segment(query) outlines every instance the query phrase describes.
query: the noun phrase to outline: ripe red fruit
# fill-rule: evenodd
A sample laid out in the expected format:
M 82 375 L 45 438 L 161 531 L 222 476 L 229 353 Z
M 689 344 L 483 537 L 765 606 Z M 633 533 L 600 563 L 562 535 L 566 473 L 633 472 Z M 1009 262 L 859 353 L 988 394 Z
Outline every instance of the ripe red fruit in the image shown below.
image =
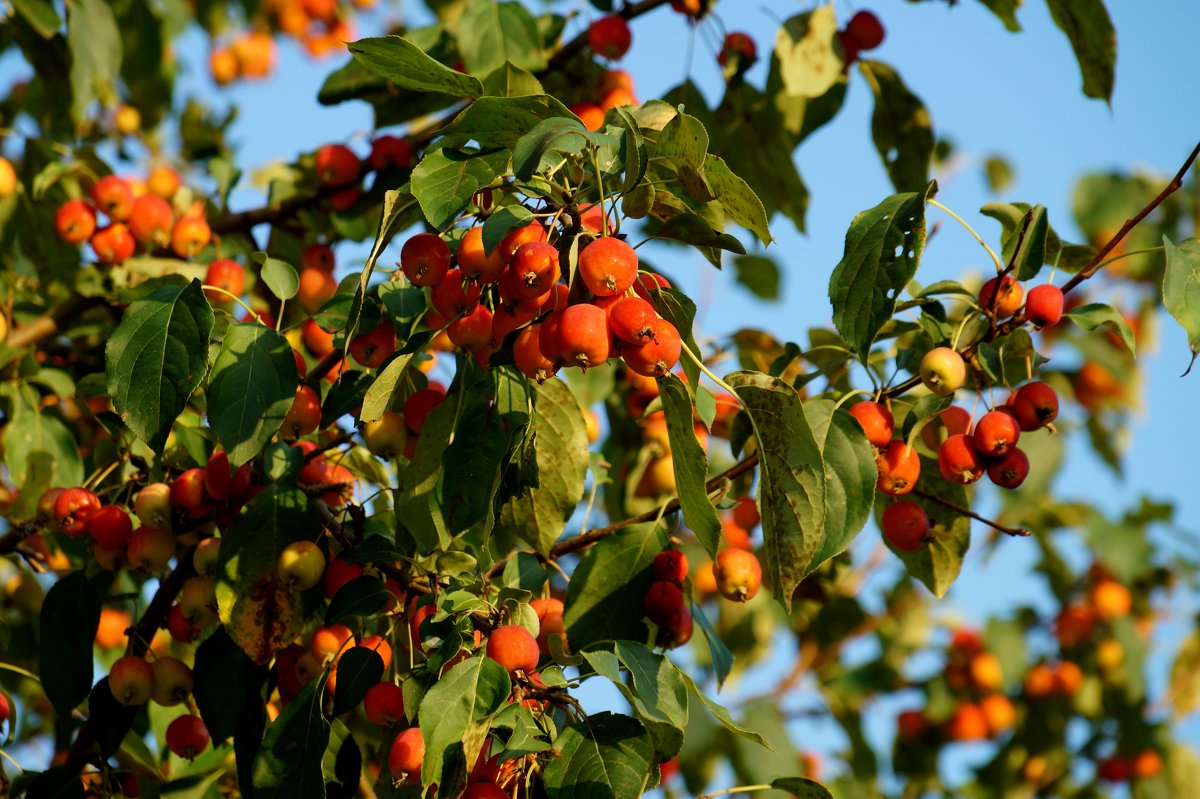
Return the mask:
M 950 482 L 964 485 L 976 482 L 983 474 L 985 468 L 982 456 L 977 449 L 971 436 L 961 434 L 949 437 L 940 447 L 938 453 L 938 465 L 943 476 Z
M 610 354 L 610 335 L 608 329 L 606 315 L 602 309 L 592 304 L 583 303 L 570 306 L 563 310 L 557 321 L 556 337 L 558 344 L 558 354 L 568 365 L 579 366 L 585 370 L 589 367 L 599 365 L 606 361 Z
M 739 499 L 737 504 L 732 508 L 732 516 L 734 523 L 744 530 L 750 531 L 757 527 L 761 520 L 760 514 L 755 500 L 749 496 L 744 496 Z
M 430 233 L 419 233 L 408 239 L 402 247 L 400 264 L 403 272 L 410 282 L 418 286 L 434 286 L 441 282 L 449 269 L 450 259 L 450 251 L 448 245 L 437 235 Z
M 622 296 L 608 308 L 608 322 L 610 331 L 617 339 L 630 344 L 641 345 L 653 340 L 658 316 L 650 303 L 636 296 Z
M 640 297 L 648 302 L 652 302 L 651 292 L 666 288 L 671 288 L 670 282 L 663 276 L 657 273 L 643 272 L 638 275 L 633 286 L 635 293 Z
M 737 32 L 731 32 L 726 35 L 722 48 L 718 56 L 718 62 L 723 68 L 738 58 L 738 67 L 742 70 L 748 69 L 757 59 L 757 49 L 754 40 L 745 33 Z
M 431 411 L 445 399 L 446 393 L 443 388 L 431 386 L 413 393 L 405 401 L 403 407 L 403 414 L 410 430 L 419 435 L 422 430 L 426 418 Z
M 995 316 L 1002 319 L 1010 317 L 1021 308 L 1024 297 L 1024 290 L 1021 284 L 1010 275 L 1006 275 L 1002 278 L 993 278 L 985 282 L 979 294 L 979 305 L 986 312 L 994 312 Z
M 402 688 L 391 682 L 381 682 L 373 685 L 367 690 L 364 700 L 364 710 L 367 717 L 374 725 L 389 726 L 405 717 Z
M 369 369 L 379 368 L 395 350 L 396 344 L 396 333 L 391 321 L 384 320 L 371 331 L 356 336 L 350 344 L 348 350 L 349 354 L 361 365 Z
M 123 705 L 134 706 L 145 704 L 151 698 L 154 688 L 154 674 L 150 663 L 142 657 L 129 655 L 119 658 L 113 665 L 109 673 L 109 687 L 114 698 Z
M 170 500 L 172 507 L 186 511 L 193 518 L 199 518 L 208 514 L 213 508 L 212 498 L 207 492 L 205 484 L 205 469 L 194 468 L 185 471 L 176 478 L 171 485 L 170 492 Z
M 211 262 L 207 269 L 204 283 L 222 289 L 235 296 L 240 296 L 244 290 L 245 282 L 245 273 L 243 267 L 235 261 L 228 259 L 218 259 Z M 213 291 L 206 290 L 206 294 L 212 302 L 227 302 L 231 299 L 226 295 Z
M 874 447 L 881 448 L 887 446 L 894 435 L 894 417 L 888 408 L 879 403 L 871 401 L 864 401 L 854 405 L 849 410 L 862 427 L 868 440 Z
M 559 256 L 556 247 L 545 242 L 531 242 L 522 245 L 517 249 L 510 264 L 515 278 L 513 289 L 518 297 L 525 300 L 535 300 L 546 295 L 558 281 L 560 276 Z
M 507 261 L 499 245 L 489 254 L 485 254 L 482 238 L 482 226 L 477 226 L 468 230 L 459 243 L 457 254 L 458 265 L 464 275 L 470 279 L 485 283 L 495 283 L 505 268 Z
M 497 785 L 493 783 L 475 783 L 468 786 L 462 796 L 462 799 L 509 799 L 509 794 Z
M 1056 324 L 1062 317 L 1064 306 L 1064 296 L 1062 290 L 1051 284 L 1041 284 L 1031 289 L 1028 293 L 1025 303 L 1025 314 L 1027 319 L 1037 327 L 1044 327 Z
M 123 223 L 114 223 L 95 232 L 89 242 L 99 262 L 106 265 L 118 264 L 123 262 L 133 255 L 137 243 L 129 230 Z
M 517 367 L 526 377 L 536 380 L 541 383 L 553 376 L 557 369 L 555 363 L 544 357 L 540 344 L 541 324 L 533 324 L 519 332 L 514 342 L 513 349 L 514 359 Z
M 368 161 L 371 169 L 377 171 L 389 167 L 408 168 L 412 162 L 412 150 L 406 138 L 385 134 L 374 139 Z
M 586 246 L 579 255 L 578 264 L 578 273 L 591 293 L 598 297 L 622 294 L 633 285 L 638 275 L 638 258 L 633 248 L 622 240 L 611 237 L 603 237 L 595 240 Z
M 506 263 L 511 262 L 518 248 L 527 243 L 536 242 L 543 242 L 547 240 L 547 230 L 538 222 L 534 221 L 527 225 L 511 231 L 502 239 L 497 249 L 501 254 Z
M 59 207 L 55 217 L 55 227 L 59 238 L 67 244 L 78 245 L 91 238 L 96 228 L 96 218 L 94 209 L 83 199 L 73 199 L 65 202 Z
M 308 268 L 300 271 L 297 298 L 301 306 L 310 313 L 317 311 L 335 295 L 337 290 L 337 282 L 331 274 L 319 268 Z
M 157 194 L 147 193 L 135 199 L 127 223 L 135 239 L 144 246 L 165 246 L 169 243 L 174 221 L 174 215 L 170 204 Z
M 847 24 L 845 30 L 848 36 L 856 43 L 859 50 L 871 50 L 881 45 L 885 37 L 885 30 L 877 16 L 869 11 L 863 10 L 854 14 Z
M 585 102 L 572 105 L 569 110 L 577 116 L 589 131 L 597 131 L 603 126 L 605 117 L 605 111 L 599 106 L 593 103 Z
M 632 37 L 630 27 L 624 18 L 614 14 L 599 18 L 590 25 L 587 36 L 590 49 L 596 54 L 602 57 L 614 60 L 620 60 L 628 51 L 631 45 Z
M 493 316 L 491 335 L 491 344 L 497 347 L 501 345 L 512 332 L 525 326 L 537 318 L 540 313 L 538 307 L 519 303 L 506 303 L 498 306 Z
M 180 606 L 176 604 L 171 607 L 167 615 L 167 629 L 173 640 L 179 643 L 190 643 L 198 640 L 201 630 L 185 617 Z
M 388 769 L 394 777 L 402 778 L 408 775 L 419 775 L 425 752 L 425 743 L 419 727 L 413 727 L 400 732 L 393 741 L 389 750 L 388 761 Z
M 177 718 L 168 725 L 165 735 L 167 746 L 177 756 L 188 760 L 192 760 L 207 747 L 210 741 L 210 735 L 205 724 L 199 716 L 188 714 Z
M 904 552 L 912 552 L 921 548 L 925 543 L 930 527 L 930 522 L 926 511 L 917 503 L 910 501 L 899 501 L 887 507 L 883 513 L 881 525 L 884 534 L 893 547 Z
M 11 713 L 11 707 L 6 694 L 0 692 L 0 728 L 7 721 Z
M 101 179 L 92 187 L 91 194 L 92 202 L 98 210 L 104 213 L 114 222 L 123 222 L 130 216 L 134 203 L 133 191 L 126 180 L 111 174 Z
M 689 613 L 681 587 L 673 582 L 665 581 L 656 581 L 651 583 L 644 597 L 643 606 L 647 617 L 656 625 L 663 628 L 676 628 L 680 626 L 683 614 Z
M 986 739 L 989 733 L 986 716 L 978 705 L 964 702 L 958 706 L 953 716 L 947 723 L 945 733 L 948 739 L 954 741 L 974 741 Z
M 651 567 L 652 578 L 656 581 L 665 581 L 681 586 L 688 575 L 688 562 L 683 553 L 677 550 L 666 550 L 656 555 Z
M 1000 457 L 1015 447 L 1020 435 L 1018 420 L 1011 414 L 1003 410 L 992 410 L 984 415 L 976 425 L 973 440 L 979 452 L 988 457 Z
M 321 147 L 315 154 L 314 163 L 317 176 L 320 183 L 326 186 L 343 186 L 354 181 L 359 177 L 361 165 L 357 156 L 348 147 L 338 144 L 329 144 Z
M 655 323 L 653 339 L 642 346 L 622 347 L 621 355 L 629 369 L 638 374 L 648 377 L 663 377 L 678 363 L 682 348 L 682 342 L 677 329 L 669 321 L 659 318 Z
M 906 494 L 914 487 L 920 474 L 920 458 L 915 448 L 906 445 L 903 441 L 895 440 L 890 442 L 876 458 L 879 475 L 877 482 L 877 490 L 895 496 Z
M 91 516 L 102 506 L 96 495 L 87 489 L 79 487 L 72 487 L 63 491 L 57 498 L 54 505 L 54 516 L 59 529 L 64 533 L 70 536 L 79 536 L 87 532 L 88 524 Z
M 993 483 L 1003 488 L 1014 489 L 1020 486 L 1024 481 L 1028 474 L 1030 466 L 1028 458 L 1023 451 L 1018 448 L 1014 447 L 1001 458 L 987 467 L 987 474 Z
M 316 269 L 332 274 L 335 268 L 336 262 L 332 249 L 326 244 L 315 243 L 308 246 L 302 251 L 299 262 L 301 270 Z
M 762 581 L 762 573 L 761 566 L 756 556 L 748 550 L 739 548 L 730 548 L 719 552 L 714 562 L 714 574 L 716 578 L 718 591 L 727 599 L 740 602 L 748 601 L 756 596 Z
M 536 669 L 539 657 L 537 642 L 533 635 L 523 627 L 516 625 L 507 625 L 498 628 L 492 632 L 488 639 L 486 650 L 487 656 L 506 668 L 511 674 L 518 671 L 531 672 Z
M 281 425 L 280 436 L 286 439 L 295 439 L 312 433 L 319 427 L 322 415 L 319 397 L 313 387 L 302 385 L 297 387 L 296 393 L 292 404 Z
M 1021 430 L 1026 432 L 1039 429 L 1054 421 L 1058 415 L 1059 404 L 1056 392 L 1047 383 L 1036 381 L 1021 386 L 1010 399 L 1009 404 L 1018 421 Z
M 323 585 L 328 598 L 333 598 L 341 588 L 352 580 L 364 574 L 365 569 L 361 564 L 351 563 L 338 556 L 331 559 L 325 569 L 323 576 Z
M 970 413 L 960 406 L 951 406 L 940 413 L 921 430 L 922 439 L 930 449 L 936 451 L 944 440 L 953 435 L 969 433 L 971 428 L 971 420 Z
M 132 522 L 128 513 L 122 508 L 112 505 L 97 508 L 88 518 L 87 523 L 88 531 L 92 537 L 100 546 L 113 549 L 123 546 L 127 543 L 132 533 Z
M 204 474 L 205 488 L 209 496 L 218 501 L 245 494 L 250 487 L 252 476 L 252 468 L 248 462 L 233 473 L 226 451 L 216 450 L 206 463 Z
M 492 336 L 493 312 L 481 303 L 468 313 L 452 321 L 446 329 L 446 334 L 455 347 L 472 351 L 477 350 L 489 344 Z
M 481 294 L 481 285 L 474 282 L 464 284 L 463 280 L 464 276 L 462 271 L 458 269 L 447 270 L 442 280 L 433 287 L 431 293 L 431 301 L 435 310 L 447 319 L 453 319 L 477 303 Z
M 211 230 L 207 222 L 204 218 L 196 216 L 185 216 L 176 221 L 171 234 L 171 247 L 174 253 L 181 258 L 192 258 L 207 246 L 211 237 Z

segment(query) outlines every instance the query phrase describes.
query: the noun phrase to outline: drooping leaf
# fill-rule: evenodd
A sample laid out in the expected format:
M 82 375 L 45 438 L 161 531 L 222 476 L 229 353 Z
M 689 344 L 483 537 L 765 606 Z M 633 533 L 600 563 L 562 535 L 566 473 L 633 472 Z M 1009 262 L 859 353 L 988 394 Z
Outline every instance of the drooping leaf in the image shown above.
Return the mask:
M 13 0 L 13 7 L 43 38 L 48 39 L 54 36 L 60 29 L 62 22 L 51 0 Z
M 1066 35 L 1075 53 L 1083 80 L 1083 92 L 1086 96 L 1111 102 L 1115 79 L 1115 68 L 1117 43 L 1115 30 L 1103 0 L 1046 0 L 1054 22 Z
M 260 799 L 325 799 L 326 795 L 322 764 L 330 733 L 330 725 L 321 708 L 327 676 L 326 671 L 308 683 L 267 728 L 263 741 L 254 760 L 253 773 L 254 796 Z
M 756 255 L 741 255 L 733 259 L 737 281 L 759 299 L 770 301 L 779 300 L 781 278 L 779 268 L 775 261 L 767 257 Z
M 622 641 L 613 645 L 612 651 L 603 649 L 586 652 L 582 655 L 598 674 L 613 683 L 626 699 L 654 741 L 656 758 L 660 760 L 676 756 L 683 741 L 683 733 L 688 721 L 687 689 L 679 671 L 667 658 L 636 642 Z M 629 675 L 626 683 L 625 672 Z
M 278 431 L 294 400 L 298 381 L 297 369 L 291 345 L 281 333 L 257 323 L 241 323 L 228 328 L 211 372 L 207 395 L 209 424 L 228 455 L 231 466 L 236 468 L 259 454 Z
M 776 789 L 789 792 L 796 799 L 833 799 L 832 794 L 821 784 L 811 779 L 798 777 L 790 777 L 786 778 L 777 778 L 771 781 L 771 786 Z
M 775 52 L 783 85 L 787 95 L 806 98 L 821 97 L 843 77 L 843 60 L 835 48 L 837 25 L 833 4 L 829 3 L 792 17 L 785 21 L 776 34 Z
M 1122 342 L 1131 354 L 1136 354 L 1136 346 L 1134 334 L 1128 323 L 1119 311 L 1108 305 L 1101 303 L 1090 303 L 1068 310 L 1063 316 L 1086 330 L 1093 330 L 1105 324 L 1117 332 Z
M 607 712 L 602 712 L 562 729 L 554 743 L 555 757 L 550 760 L 544 772 L 545 788 L 549 799 L 622 799 L 641 796 L 649 780 L 654 751 L 650 736 L 636 719 Z
M 687 673 L 681 671 L 680 673 L 686 686 L 693 696 L 699 700 L 704 706 L 722 726 L 737 737 L 771 750 L 771 747 L 763 736 L 751 729 L 736 723 L 727 709 L 707 696 Z
M 1020 282 L 1035 278 L 1046 260 L 1047 242 L 1049 227 L 1046 209 L 1040 204 L 1033 207 L 1026 215 L 1017 236 L 1010 242 L 1013 249 L 1010 253 L 1007 241 L 1005 253 L 1006 262 L 1014 265 L 1013 271 Z
M 264 681 L 265 671 L 256 665 L 227 633 L 224 628 L 219 628 L 202 642 L 196 649 L 193 672 L 195 685 L 193 692 L 197 707 L 213 741 L 218 745 L 236 734 L 245 703 L 245 697 Z
M 425 742 L 426 754 L 422 768 L 422 781 L 426 784 L 441 781 L 444 761 L 451 746 L 460 746 L 467 763 L 474 763 L 487 738 L 490 717 L 504 706 L 511 690 L 511 682 L 506 669 L 490 657 L 476 656 L 455 665 L 426 693 L 420 704 L 419 715 L 421 731 Z
M 58 580 L 45 595 L 40 612 L 40 635 L 39 662 L 42 687 L 60 719 L 67 719 L 75 707 L 87 697 L 92 686 L 93 668 L 92 648 L 100 618 L 100 596 L 83 571 L 76 571 Z
M 925 202 L 936 190 L 936 184 L 930 184 L 924 193 L 894 194 L 875 207 L 857 214 L 847 233 L 843 257 L 831 275 L 829 288 L 834 324 L 841 335 L 864 360 L 878 332 L 892 317 L 899 296 L 916 272 L 924 246 L 926 233 Z
M 1163 303 L 1165 308 L 1183 328 L 1186 333 L 1193 360 L 1200 351 L 1200 240 L 1190 239 L 1176 245 L 1164 236 L 1164 246 L 1166 254 L 1166 268 L 1163 279 Z
M 337 688 L 334 698 L 333 715 L 337 716 L 354 709 L 364 700 L 368 689 L 382 679 L 384 672 L 384 661 L 378 652 L 363 646 L 358 646 L 346 650 L 337 662 Z
M 167 286 L 130 305 L 106 344 L 105 355 L 108 394 L 123 421 L 156 452 L 161 453 L 172 425 L 184 408 L 190 395 L 203 381 L 207 369 L 209 337 L 214 323 L 213 312 L 202 292 L 199 279 L 186 286 Z
M 929 167 L 934 147 L 934 136 L 929 112 L 919 97 L 911 92 L 892 67 L 877 61 L 864 60 L 859 62 L 859 67 L 875 97 L 875 106 L 872 118 L 872 136 L 896 191 L 919 191 L 927 184 Z
M 732 172 L 724 160 L 718 156 L 710 154 L 705 158 L 703 175 L 715 195 L 716 199 L 734 221 L 755 234 L 765 246 L 774 240 L 769 230 L 767 214 L 760 198 L 745 180 Z
M 83 124 L 93 100 L 99 100 L 104 106 L 111 106 L 117 98 L 115 82 L 119 74 L 123 53 L 120 31 L 111 5 L 103 0 L 67 0 L 67 40 L 71 55 L 72 113 L 77 125 Z
M 364 314 L 374 308 L 374 304 L 366 302 L 367 292 L 376 262 L 395 234 L 413 221 L 412 216 L 418 202 L 413 194 L 401 189 L 385 191 L 379 225 L 374 243 L 360 276 L 358 286 L 346 317 L 345 328 L 347 341 L 352 341 L 357 333 L 360 325 L 364 324 Z
M 665 413 L 678 495 L 685 522 L 711 557 L 715 558 L 721 544 L 721 522 L 715 507 L 707 494 L 708 458 L 695 433 L 693 418 L 693 403 L 687 388 L 677 376 L 669 375 L 658 379 L 660 395 Z
M 733 662 L 733 655 L 728 646 L 724 643 L 708 618 L 702 606 L 693 604 L 691 610 L 695 625 L 699 627 L 704 635 L 709 647 L 711 665 L 719 688 L 723 685 L 732 670 Z
M 260 274 L 263 281 L 275 296 L 282 300 L 289 300 L 297 295 L 299 288 L 299 277 L 294 267 L 285 261 L 267 256 L 263 252 L 262 256 Z
M 820 447 L 825 472 L 824 537 L 820 548 L 806 569 L 811 572 L 833 557 L 845 551 L 870 518 L 874 502 L 877 473 L 873 448 L 867 440 L 860 425 L 845 411 L 834 411 L 834 402 L 816 398 L 803 404 L 804 411 L 812 427 L 814 437 Z
M 390 35 L 359 40 L 348 45 L 349 50 L 360 63 L 374 72 L 387 78 L 400 88 L 421 92 L 431 92 L 461 97 L 480 97 L 484 90 L 479 80 L 471 75 L 461 73 L 435 60 L 409 40 L 399 36 Z
M 519 180 L 529 180 L 538 170 L 549 153 L 580 154 L 590 143 L 587 129 L 578 119 L 571 117 L 551 117 L 540 122 L 514 144 L 512 151 L 513 173 Z
M 372 575 L 360 575 L 345 583 L 332 598 L 326 611 L 324 623 L 327 626 L 342 622 L 352 617 L 368 617 L 377 613 L 385 607 L 391 595 L 382 580 Z

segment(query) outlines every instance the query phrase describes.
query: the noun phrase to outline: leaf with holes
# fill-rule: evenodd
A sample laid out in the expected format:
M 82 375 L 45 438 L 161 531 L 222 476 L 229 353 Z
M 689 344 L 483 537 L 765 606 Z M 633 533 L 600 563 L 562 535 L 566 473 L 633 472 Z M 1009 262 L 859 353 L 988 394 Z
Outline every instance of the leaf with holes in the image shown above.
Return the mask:
M 927 182 L 930 163 L 934 148 L 934 137 L 930 115 L 922 101 L 908 89 L 893 68 L 880 62 L 864 60 L 858 64 L 875 97 L 875 106 L 872 118 L 872 136 L 896 191 L 919 191 Z

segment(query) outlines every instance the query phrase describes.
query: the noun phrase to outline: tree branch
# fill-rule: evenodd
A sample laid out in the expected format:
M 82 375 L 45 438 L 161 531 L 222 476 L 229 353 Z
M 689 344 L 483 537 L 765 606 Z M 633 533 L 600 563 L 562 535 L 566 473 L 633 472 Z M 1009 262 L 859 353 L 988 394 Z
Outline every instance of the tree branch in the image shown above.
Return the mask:
M 13 330 L 5 343 L 15 349 L 20 349 L 34 344 L 47 337 L 57 333 L 62 323 L 72 321 L 91 308 L 105 304 L 99 297 L 86 297 L 73 293 L 66 301 L 43 314 L 31 322 Z
M 14 526 L 0 538 L 0 555 L 7 554 L 15 552 L 22 543 L 38 531 L 39 527 L 36 523 L 30 522 Z
M 998 531 L 1014 537 L 1027 537 L 1033 534 L 1029 529 L 1008 527 L 985 517 L 971 510 L 937 495 L 918 488 L 912 488 L 911 493 L 918 496 L 988 525 Z

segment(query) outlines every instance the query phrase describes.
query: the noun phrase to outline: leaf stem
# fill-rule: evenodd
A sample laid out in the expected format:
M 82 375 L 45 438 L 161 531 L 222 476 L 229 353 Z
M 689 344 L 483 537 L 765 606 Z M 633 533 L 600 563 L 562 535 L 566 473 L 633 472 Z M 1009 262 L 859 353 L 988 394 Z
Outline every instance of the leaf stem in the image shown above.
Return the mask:
M 736 391 L 724 381 L 715 375 L 691 349 L 686 343 L 681 341 L 681 349 L 698 367 L 711 380 L 738 400 L 739 404 L 745 407 Z
M 739 793 L 747 793 L 766 790 L 772 790 L 774 786 L 767 784 L 757 784 L 759 785 L 739 786 L 723 789 L 706 794 L 701 795 L 698 799 L 712 799 L 715 797 Z
M 961 217 L 949 208 L 937 200 L 930 198 L 927 203 L 941 210 L 947 214 L 965 228 L 988 253 L 995 265 L 997 273 L 1003 272 L 1004 268 L 1001 260 L 995 252 L 974 229 L 974 228 Z
M 207 292 L 215 292 L 228 297 L 248 312 L 253 317 L 257 318 L 258 314 L 236 295 L 226 290 L 219 287 L 207 284 L 202 284 L 201 288 Z M 283 318 L 281 313 L 280 318 Z

